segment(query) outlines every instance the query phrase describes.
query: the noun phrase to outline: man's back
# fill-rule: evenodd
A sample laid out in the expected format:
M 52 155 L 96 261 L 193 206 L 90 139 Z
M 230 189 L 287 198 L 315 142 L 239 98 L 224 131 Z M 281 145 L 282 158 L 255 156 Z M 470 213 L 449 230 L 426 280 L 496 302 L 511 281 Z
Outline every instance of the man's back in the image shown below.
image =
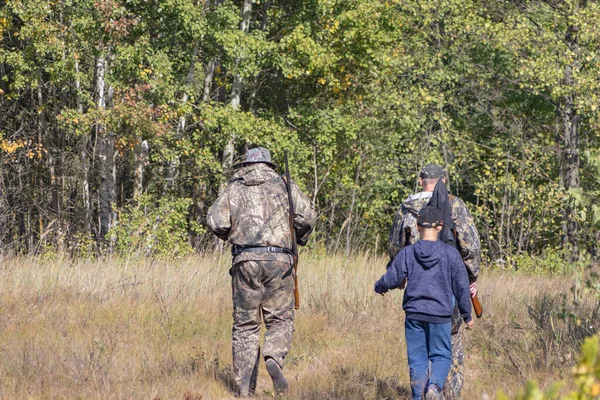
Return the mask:
M 244 167 L 235 174 L 226 190 L 211 207 L 208 212 L 207 221 L 210 229 L 219 237 L 235 245 L 245 247 L 264 247 L 271 246 L 280 248 L 291 249 L 291 241 L 289 223 L 289 207 L 287 193 L 283 179 L 270 167 L 261 163 L 257 163 Z M 292 181 L 292 194 L 294 205 L 294 225 L 298 244 L 305 244 L 314 224 L 315 214 L 309 200 Z M 282 259 L 282 254 L 256 253 L 245 253 L 240 255 L 241 259 Z
M 450 196 L 450 202 L 459 252 L 466 266 L 470 281 L 476 281 L 480 268 L 480 252 L 481 246 L 478 233 L 472 217 L 465 204 L 460 198 L 454 196 Z M 420 192 L 408 197 L 397 212 L 390 233 L 388 247 L 388 251 L 391 260 L 402 249 L 408 245 L 416 243 L 420 238 L 417 228 L 416 219 L 419 210 L 427 204 L 431 198 L 433 192 Z

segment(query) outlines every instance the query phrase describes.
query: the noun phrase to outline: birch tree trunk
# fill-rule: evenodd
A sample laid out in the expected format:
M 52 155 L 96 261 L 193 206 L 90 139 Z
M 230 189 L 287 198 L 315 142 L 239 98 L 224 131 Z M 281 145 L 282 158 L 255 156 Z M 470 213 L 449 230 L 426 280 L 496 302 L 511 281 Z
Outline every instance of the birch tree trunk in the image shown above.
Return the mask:
M 143 193 L 143 183 L 144 169 L 148 162 L 149 156 L 149 147 L 148 142 L 144 140 L 139 142 L 134 148 L 134 191 L 133 195 L 135 200 L 139 199 L 139 198 Z
M 249 102 L 249 110 L 256 116 L 257 102 L 256 100 L 259 88 L 260 88 L 260 72 L 255 76 L 252 91 L 250 95 Z M 261 28 L 260 26 L 261 31 L 265 32 L 268 24 L 268 12 L 271 6 L 271 1 L 267 0 L 263 5 L 263 13 L 261 21 Z
M 570 25 L 567 30 L 566 39 L 567 44 L 575 56 L 575 60 L 565 68 L 564 81 L 568 94 L 564 96 L 559 105 L 558 111 L 562 124 L 563 148 L 563 178 L 564 186 L 567 191 L 571 189 L 579 188 L 580 184 L 579 129 L 579 117 L 575 108 L 575 95 L 572 89 L 575 84 L 575 80 L 573 76 L 579 69 L 579 61 L 578 26 Z M 570 257 L 573 262 L 579 258 L 578 234 L 578 228 L 575 215 L 578 211 L 570 201 L 568 203 L 564 211 L 565 231 L 566 241 L 570 247 Z
M 205 76 L 202 97 L 202 102 L 206 102 L 209 101 L 213 81 L 216 62 L 216 58 L 213 58 L 208 61 L 204 67 Z M 206 0 L 204 5 L 206 14 L 208 13 L 210 8 L 210 0 Z M 215 7 L 220 5 L 224 0 L 214 0 Z
M 229 175 L 233 164 L 235 149 L 236 136 L 232 135 L 229 139 L 224 149 L 222 163 L 223 170 L 226 175 Z M 231 105 L 234 110 L 239 110 L 240 105 L 243 82 L 241 74 L 238 70 L 234 76 L 231 93 Z M 240 30 L 245 34 L 249 33 L 252 11 L 252 0 L 244 0 L 242 11 L 242 20 L 240 24 Z
M 100 237 L 104 239 L 109 231 L 114 225 L 114 201 L 116 197 L 115 168 L 114 158 L 115 154 L 114 149 L 114 135 L 110 132 L 99 122 L 96 126 L 96 133 L 99 139 L 99 148 L 98 155 L 99 159 L 100 185 L 99 207 L 100 211 Z M 105 78 L 107 70 L 107 65 L 106 56 L 102 55 L 97 59 L 96 68 L 96 80 L 97 106 L 101 114 L 106 108 L 106 94 L 107 92 Z
M 84 216 L 84 226 L 85 234 L 88 235 L 91 233 L 91 204 L 89 178 L 89 159 L 88 154 L 89 136 L 86 132 L 81 137 L 78 150 L 81 163 L 82 175 L 81 174 L 82 197 Z M 78 113 L 83 115 L 83 105 L 81 95 L 81 86 L 79 66 L 79 60 L 78 56 L 75 56 L 75 70 L 76 102 Z
M 43 247 L 42 240 L 45 231 L 42 206 L 46 204 L 46 200 L 43 175 L 43 165 L 42 150 L 48 149 L 47 136 L 47 123 L 44 100 L 42 91 L 43 83 L 42 77 L 40 72 L 37 91 L 38 111 L 39 116 L 38 123 L 38 147 L 35 151 L 37 152 L 36 156 L 39 157 L 37 170 L 36 183 L 38 187 L 38 196 L 36 208 L 37 210 L 38 225 L 37 248 L 35 246 L 36 239 L 32 228 L 30 228 L 31 233 L 30 246 L 30 251 L 35 247 L 37 252 Z M 54 177 L 52 155 L 48 152 L 49 156 L 47 162 L 51 179 L 51 181 Z

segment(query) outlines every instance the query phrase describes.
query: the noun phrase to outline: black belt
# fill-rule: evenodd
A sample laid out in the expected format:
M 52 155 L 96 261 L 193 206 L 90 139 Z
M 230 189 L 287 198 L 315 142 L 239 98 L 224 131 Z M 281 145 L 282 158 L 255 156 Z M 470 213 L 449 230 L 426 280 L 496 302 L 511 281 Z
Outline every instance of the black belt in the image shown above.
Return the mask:
M 235 245 L 232 248 L 232 255 L 235 256 L 248 252 L 263 253 L 281 253 L 286 254 L 293 255 L 292 251 L 286 248 L 273 246 L 255 247 L 247 247 Z

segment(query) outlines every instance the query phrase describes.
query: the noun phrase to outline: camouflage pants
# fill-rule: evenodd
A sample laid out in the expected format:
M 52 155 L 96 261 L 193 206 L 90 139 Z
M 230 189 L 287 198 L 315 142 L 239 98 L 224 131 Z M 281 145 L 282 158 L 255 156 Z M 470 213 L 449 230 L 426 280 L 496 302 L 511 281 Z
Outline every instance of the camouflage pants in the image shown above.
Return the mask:
M 292 268 L 289 263 L 273 261 L 245 261 L 237 264 L 231 270 L 232 280 L 233 314 L 232 344 L 234 377 L 237 393 L 243 397 L 254 391 L 260 356 L 259 331 L 263 319 L 266 326 L 266 332 L 264 340 L 263 353 L 265 360 L 271 358 L 283 368 L 284 360 L 291 347 L 294 315 L 293 304 L 294 277 Z
M 455 400 L 460 399 L 460 395 L 464 379 L 464 350 L 463 343 L 464 327 L 462 327 L 462 319 L 457 307 L 455 307 L 453 315 L 452 326 L 452 361 L 451 368 L 443 388 L 444 400 Z

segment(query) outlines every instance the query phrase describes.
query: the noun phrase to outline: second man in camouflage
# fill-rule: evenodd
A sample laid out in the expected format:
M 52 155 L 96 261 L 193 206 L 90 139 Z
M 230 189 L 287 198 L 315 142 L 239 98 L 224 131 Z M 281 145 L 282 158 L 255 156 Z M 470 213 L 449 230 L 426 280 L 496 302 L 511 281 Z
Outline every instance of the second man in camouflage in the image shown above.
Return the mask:
M 410 196 L 405 200 L 396 214 L 390 233 L 388 250 L 391 261 L 401 249 L 418 241 L 420 237 L 417 229 L 416 218 L 420 209 L 428 204 L 436 184 L 439 179 L 446 181 L 446 172 L 440 165 L 430 164 L 423 167 L 420 173 L 420 184 L 423 190 Z M 477 291 L 476 283 L 480 270 L 481 246 L 478 232 L 471 215 L 463 201 L 457 197 L 450 196 L 452 215 L 455 227 L 457 246 L 466 266 L 471 288 L 471 296 L 475 295 Z M 450 400 L 459 399 L 464 379 L 464 356 L 463 337 L 464 331 L 461 327 L 461 319 L 457 309 L 455 309 L 452 326 L 452 366 L 444 387 L 444 398 Z

